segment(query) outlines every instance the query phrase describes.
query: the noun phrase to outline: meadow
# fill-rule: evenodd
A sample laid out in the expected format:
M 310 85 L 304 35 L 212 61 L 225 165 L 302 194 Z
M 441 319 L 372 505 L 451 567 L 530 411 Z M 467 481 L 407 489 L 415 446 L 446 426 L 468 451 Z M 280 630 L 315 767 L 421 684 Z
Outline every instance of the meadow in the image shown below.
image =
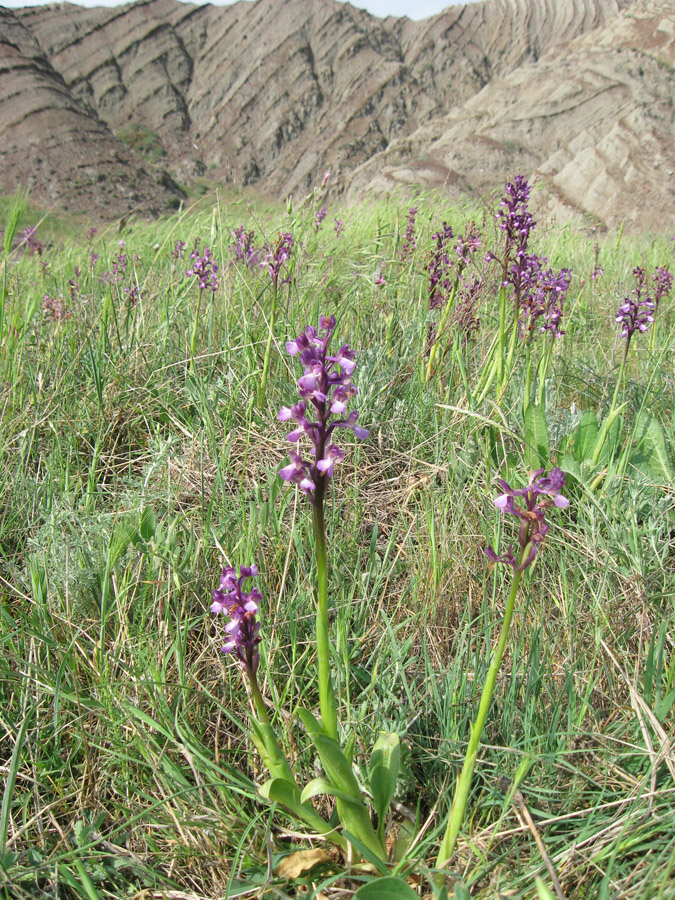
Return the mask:
M 482 207 L 450 207 L 437 197 L 383 201 L 344 208 L 318 190 L 292 207 L 260 210 L 241 197 L 211 198 L 166 220 L 90 228 L 41 219 L 18 198 L 6 204 L 0 315 L 0 897 L 210 900 L 217 897 L 392 898 L 675 898 L 675 478 L 675 343 L 673 296 L 663 272 L 675 266 L 675 243 L 670 235 L 595 234 L 590 225 L 539 222 L 511 235 L 499 194 Z M 237 653 L 222 654 L 226 620 L 210 609 L 223 567 L 258 565 L 258 684 L 278 746 L 297 777 L 316 791 L 302 800 L 333 825 L 353 800 L 326 785 L 305 710 L 327 717 L 317 666 L 329 666 L 335 693 L 335 741 L 342 746 L 387 858 L 352 841 L 346 852 L 258 789 L 267 779 L 264 737 L 251 741 L 252 718 L 265 719 Z M 325 501 L 327 569 L 315 560 L 311 487 L 279 476 L 293 448 L 278 411 L 297 402 L 299 365 L 285 347 L 322 316 L 335 316 L 334 346 L 354 350 L 355 405 L 367 438 L 345 427 Z M 525 570 L 488 559 L 518 551 L 518 525 L 495 500 L 525 486 L 536 470 L 564 472 L 564 486 Z M 515 576 L 515 608 L 484 726 L 458 836 L 439 873 L 439 847 Z M 394 736 L 398 764 L 380 807 L 370 749 L 382 734 Z M 316 578 L 326 576 L 329 644 L 317 646 Z M 293 871 L 282 860 L 309 848 L 323 851 Z

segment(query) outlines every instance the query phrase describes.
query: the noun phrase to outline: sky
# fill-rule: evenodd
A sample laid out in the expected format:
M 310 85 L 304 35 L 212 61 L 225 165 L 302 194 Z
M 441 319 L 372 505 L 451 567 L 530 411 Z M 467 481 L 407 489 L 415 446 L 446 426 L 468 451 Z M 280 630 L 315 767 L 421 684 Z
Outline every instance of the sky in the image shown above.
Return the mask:
M 395 16 L 407 16 L 411 19 L 418 20 L 436 14 L 446 7 L 455 4 L 457 0 L 370 0 L 369 0 L 349 0 L 353 5 L 367 10 L 378 17 Z M 0 6 L 15 8 L 40 5 L 54 0 L 9 0 L 0 0 Z M 70 0 L 84 6 L 116 6 L 128 0 Z M 228 0 L 211 0 L 216 5 L 228 5 Z M 473 2 L 473 0 L 462 0 L 462 2 Z

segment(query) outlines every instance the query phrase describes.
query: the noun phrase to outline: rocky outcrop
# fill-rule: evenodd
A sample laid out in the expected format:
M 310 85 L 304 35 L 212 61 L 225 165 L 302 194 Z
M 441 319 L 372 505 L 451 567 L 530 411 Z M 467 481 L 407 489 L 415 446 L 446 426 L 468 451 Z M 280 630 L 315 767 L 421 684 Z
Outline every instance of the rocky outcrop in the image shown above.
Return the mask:
M 46 57 L 34 36 L 13 13 L 0 7 L 0 190 L 10 194 L 21 185 L 31 188 L 34 200 L 80 211 L 83 203 L 100 217 L 114 217 L 139 208 L 147 212 L 159 212 L 168 208 L 175 194 L 170 178 L 150 175 L 140 161 L 115 139 L 108 127 L 79 102 L 68 85 Z
M 592 32 L 579 36 L 566 47 L 549 50 L 534 63 L 523 65 L 501 78 L 493 78 L 482 91 L 444 116 L 433 118 L 404 139 L 394 143 L 355 172 L 351 180 L 351 191 L 388 191 L 398 184 L 447 185 L 451 191 L 480 193 L 495 188 L 508 172 L 524 171 L 546 189 L 538 193 L 539 204 L 561 217 L 582 213 L 597 224 L 618 225 L 623 221 L 638 229 L 675 229 L 675 116 L 673 87 L 675 60 L 675 3 L 671 0 L 641 0 Z
M 638 28 L 623 50 L 602 43 L 658 5 L 665 21 L 672 21 L 672 0 L 495 0 L 448 7 L 443 13 L 420 22 L 394 18 L 380 19 L 337 0 L 242 0 L 227 7 L 193 6 L 170 0 L 140 0 L 122 7 L 90 9 L 63 3 L 7 13 L 32 41 L 32 52 L 57 87 L 68 114 L 83 117 L 82 134 L 91 135 L 93 167 L 99 166 L 98 135 L 102 135 L 126 167 L 153 180 L 165 169 L 182 182 L 196 177 L 256 186 L 277 199 L 309 189 L 330 169 L 335 187 L 356 192 L 418 182 L 476 191 L 499 186 L 513 170 L 536 171 L 549 186 L 559 209 L 577 207 L 609 221 L 614 215 L 608 204 L 580 196 L 582 178 L 571 176 L 582 169 L 594 195 L 616 194 L 618 150 L 602 149 L 629 145 L 633 168 L 642 172 L 646 164 L 636 147 L 637 134 L 651 153 L 667 155 L 668 116 L 659 40 Z M 626 74 L 622 60 L 643 56 L 643 76 Z M 0 126 L 13 133 L 14 119 L 0 112 Z

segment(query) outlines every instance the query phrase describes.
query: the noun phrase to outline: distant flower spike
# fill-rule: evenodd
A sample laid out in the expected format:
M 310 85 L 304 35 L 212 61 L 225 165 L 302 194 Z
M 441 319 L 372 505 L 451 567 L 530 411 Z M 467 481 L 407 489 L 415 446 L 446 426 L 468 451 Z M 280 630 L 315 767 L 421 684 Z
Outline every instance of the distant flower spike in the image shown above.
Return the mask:
M 219 282 L 217 274 L 219 270 L 219 266 L 215 263 L 211 249 L 205 246 L 200 254 L 195 242 L 195 247 L 190 255 L 190 267 L 185 271 L 188 277 L 197 277 L 200 291 L 208 289 L 214 293 L 217 291 Z

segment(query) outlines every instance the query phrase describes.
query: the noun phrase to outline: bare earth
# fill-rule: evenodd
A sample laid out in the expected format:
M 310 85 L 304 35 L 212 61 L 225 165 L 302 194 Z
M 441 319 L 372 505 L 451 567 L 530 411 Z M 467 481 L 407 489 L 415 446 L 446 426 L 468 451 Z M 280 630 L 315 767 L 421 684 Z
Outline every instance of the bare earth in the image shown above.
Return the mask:
M 599 227 L 626 223 L 639 230 L 675 228 L 675 0 L 494 0 L 450 8 L 428 20 L 380 19 L 335 0 L 244 0 L 228 7 L 198 7 L 169 0 L 149 0 L 111 9 L 88 9 L 65 3 L 19 10 L 0 9 L 0 190 L 6 193 L 29 183 L 34 200 L 105 219 L 131 211 L 157 215 L 179 203 L 180 188 L 196 178 L 253 186 L 274 199 L 306 192 L 329 170 L 334 189 L 358 196 L 408 185 L 443 186 L 450 195 L 488 192 L 519 171 L 536 179 L 540 204 L 560 218 L 580 213 Z

